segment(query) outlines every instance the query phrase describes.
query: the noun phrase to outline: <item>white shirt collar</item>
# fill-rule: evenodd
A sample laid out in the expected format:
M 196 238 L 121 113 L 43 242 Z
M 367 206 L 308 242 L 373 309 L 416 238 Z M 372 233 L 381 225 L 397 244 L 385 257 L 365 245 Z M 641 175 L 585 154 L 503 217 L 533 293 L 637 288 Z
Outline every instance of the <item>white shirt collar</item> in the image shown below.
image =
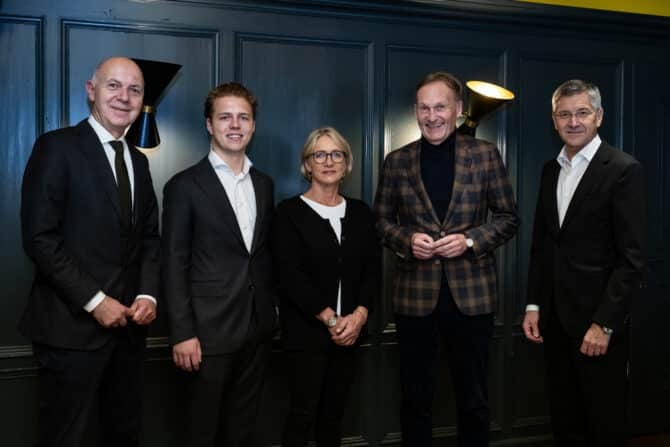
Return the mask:
M 117 139 L 94 118 L 93 115 L 89 115 L 88 122 L 91 126 L 96 134 L 101 143 L 103 144 L 107 143 L 112 140 L 117 140 L 125 142 L 125 135 Z
M 590 163 L 596 153 L 602 142 L 602 140 L 597 133 L 596 136 L 575 155 L 572 162 L 568 159 L 565 144 L 562 148 L 557 158 L 558 163 L 563 167 L 569 166 L 575 162 L 575 158 L 579 157 L 585 160 Z
M 208 158 L 212 166 L 215 170 L 219 169 L 223 169 L 227 171 L 233 176 L 233 172 L 229 165 L 213 150 L 211 148 L 208 157 Z M 245 155 L 242 170 L 239 176 L 242 177 L 248 175 L 250 169 L 253 165 L 250 159 Z

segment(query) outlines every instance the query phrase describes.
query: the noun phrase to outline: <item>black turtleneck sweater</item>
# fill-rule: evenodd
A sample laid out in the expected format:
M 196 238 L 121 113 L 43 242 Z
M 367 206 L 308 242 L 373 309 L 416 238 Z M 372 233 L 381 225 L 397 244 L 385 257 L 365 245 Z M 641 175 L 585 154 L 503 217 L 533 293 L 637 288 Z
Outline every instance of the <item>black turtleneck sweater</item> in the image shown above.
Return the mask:
M 422 180 L 436 214 L 440 222 L 444 222 L 452 194 L 455 169 L 455 136 L 456 132 L 454 130 L 445 141 L 438 145 L 433 145 L 428 142 L 422 137 L 421 140 L 420 163 Z

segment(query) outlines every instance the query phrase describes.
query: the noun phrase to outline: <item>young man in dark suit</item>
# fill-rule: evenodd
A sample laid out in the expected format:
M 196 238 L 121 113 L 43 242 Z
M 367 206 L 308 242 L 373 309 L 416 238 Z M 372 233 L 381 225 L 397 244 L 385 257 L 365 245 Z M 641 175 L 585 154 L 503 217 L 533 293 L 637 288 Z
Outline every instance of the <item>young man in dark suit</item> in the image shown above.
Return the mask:
M 444 342 L 456 397 L 458 436 L 460 446 L 487 446 L 489 437 L 488 381 L 487 366 L 493 327 L 493 314 L 496 308 L 496 269 L 493 251 L 516 234 L 518 219 L 512 188 L 499 152 L 493 144 L 455 132 L 456 120 L 462 110 L 462 84 L 452 74 L 441 72 L 428 74 L 417 86 L 415 111 L 422 138 L 388 154 L 383 166 L 374 206 L 378 232 L 382 240 L 398 257 L 393 289 L 393 301 L 400 355 L 400 377 L 403 396 L 401 411 L 403 445 L 410 447 L 431 446 L 432 404 L 437 372 L 437 352 L 440 339 Z
M 617 447 L 626 445 L 627 404 L 628 319 L 631 301 L 640 286 L 644 261 L 642 250 L 644 227 L 644 195 L 641 166 L 634 158 L 602 141 L 597 132 L 604 116 L 598 86 L 578 80 L 570 80 L 559 86 L 552 96 L 553 123 L 565 145 L 557 158 L 546 163 L 543 169 L 535 217 L 528 281 L 528 301 L 523 326 L 526 337 L 534 343 L 544 343 L 554 437 L 557 446 Z
M 269 237 L 273 205 L 273 184 L 270 178 L 253 167 L 245 152 L 255 130 L 256 98 L 241 84 L 232 82 L 217 87 L 209 92 L 205 104 L 205 121 L 212 140 L 209 154 L 197 164 L 174 176 L 165 187 L 162 244 L 163 282 L 174 362 L 181 369 L 188 372 L 186 413 L 187 425 L 185 445 L 194 446 L 224 445 L 232 447 L 255 446 L 255 423 L 264 373 L 270 350 L 271 336 L 276 323 L 276 316 Z
M 102 62 L 85 86 L 92 114 L 78 125 L 46 133 L 36 141 L 23 178 L 21 215 L 24 248 L 35 265 L 35 278 L 20 326 L 21 332 L 33 341 L 34 352 L 40 367 L 40 425 L 38 446 L 82 446 L 91 414 L 100 414 L 100 439 L 97 446 L 138 446 L 141 419 L 142 365 L 147 325 L 155 319 L 159 277 L 157 204 L 146 157 L 124 140 L 124 132 L 139 114 L 143 102 L 144 82 L 140 68 L 130 59 L 116 57 Z

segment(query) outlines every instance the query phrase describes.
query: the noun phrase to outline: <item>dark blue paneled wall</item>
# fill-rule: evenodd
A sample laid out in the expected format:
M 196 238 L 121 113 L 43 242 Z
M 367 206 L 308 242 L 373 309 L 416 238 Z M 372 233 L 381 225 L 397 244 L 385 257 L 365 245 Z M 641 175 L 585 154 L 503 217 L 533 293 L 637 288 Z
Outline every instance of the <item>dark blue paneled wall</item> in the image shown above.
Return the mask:
M 567 78 L 585 78 L 600 85 L 606 112 L 601 137 L 640 158 L 645 170 L 648 207 L 648 281 L 641 299 L 634 304 L 631 374 L 632 428 L 639 433 L 670 430 L 666 407 L 670 394 L 670 345 L 664 323 L 670 312 L 668 247 L 670 196 L 670 90 L 661 86 L 670 78 L 670 19 L 523 4 L 509 0 L 396 1 L 368 0 L 283 0 L 277 1 L 173 0 L 145 1 L 133 0 L 5 0 L 0 2 L 0 213 L 0 298 L 0 446 L 32 446 L 37 413 L 36 372 L 30 346 L 15 330 L 31 280 L 32 266 L 21 251 L 19 219 L 20 179 L 35 137 L 44 131 L 76 123 L 88 115 L 83 86 L 100 59 L 116 54 L 180 63 L 183 67 L 156 114 L 164 145 L 149 157 L 159 201 L 164 183 L 174 174 L 205 156 L 209 148 L 201 108 L 208 89 L 220 82 L 236 78 L 251 87 L 260 99 L 257 129 L 249 155 L 257 166 L 274 176 L 278 200 L 306 189 L 298 171 L 300 148 L 308 132 L 319 125 L 334 125 L 350 140 L 354 153 L 354 172 L 343 186 L 345 193 L 371 202 L 383 154 L 418 137 L 412 110 L 414 85 L 425 72 L 441 69 L 452 71 L 464 80 L 479 79 L 501 83 L 517 93 L 516 101 L 482 123 L 477 135 L 499 144 L 516 188 L 522 220 L 519 235 L 498 253 L 500 294 L 491 360 L 492 438 L 504 445 L 547 445 L 548 419 L 541 348 L 524 343 L 519 324 L 523 311 L 531 227 L 541 166 L 561 148 L 550 119 L 550 93 Z M 371 317 L 369 337 L 363 351 L 361 370 L 346 418 L 345 445 L 395 445 L 399 442 L 397 358 L 393 320 L 388 298 Z M 179 382 L 171 363 L 163 316 L 151 329 L 146 374 L 144 446 L 172 446 L 180 426 L 174 402 Z M 263 398 L 262 437 L 268 445 L 277 444 L 287 405 L 281 352 L 277 348 Z M 453 398 L 444 364 L 435 405 L 434 436 L 438 445 L 455 445 Z M 392 256 L 385 258 L 387 279 L 392 273 Z

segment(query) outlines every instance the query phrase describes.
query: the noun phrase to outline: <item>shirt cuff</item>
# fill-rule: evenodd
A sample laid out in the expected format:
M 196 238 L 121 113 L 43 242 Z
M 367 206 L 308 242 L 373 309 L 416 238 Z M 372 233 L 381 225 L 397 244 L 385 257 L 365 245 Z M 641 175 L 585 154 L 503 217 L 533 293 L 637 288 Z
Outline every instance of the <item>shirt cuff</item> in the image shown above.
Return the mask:
M 91 312 L 104 300 L 105 296 L 105 295 L 102 291 L 98 291 L 94 297 L 90 300 L 83 306 L 84 310 L 85 310 L 90 313 Z
M 157 306 L 157 301 L 153 296 L 145 294 L 139 294 L 135 299 L 135 301 L 139 299 L 146 299 L 152 302 L 153 302 L 153 304 Z
M 539 312 L 540 308 L 539 305 L 533 304 L 528 304 L 526 307 L 525 311 L 527 312 L 532 311 Z

